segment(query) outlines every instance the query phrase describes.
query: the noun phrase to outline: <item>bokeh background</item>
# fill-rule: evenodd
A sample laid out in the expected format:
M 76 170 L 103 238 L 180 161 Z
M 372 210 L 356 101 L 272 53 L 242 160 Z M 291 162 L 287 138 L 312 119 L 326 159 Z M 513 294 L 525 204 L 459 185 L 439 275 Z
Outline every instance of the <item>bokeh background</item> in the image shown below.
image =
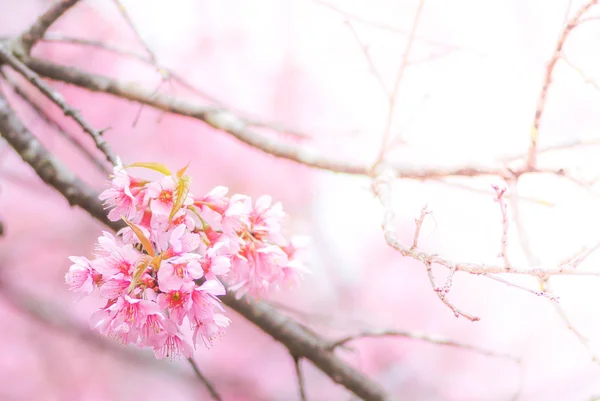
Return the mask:
M 416 330 L 522 358 L 522 363 L 398 337 L 358 340 L 340 354 L 403 400 L 589 400 L 600 393 L 600 369 L 591 356 L 600 353 L 598 277 L 554 277 L 550 282 L 574 329 L 587 338 L 587 349 L 549 300 L 481 277 L 456 274 L 449 298 L 458 308 L 482 318 L 476 323 L 454 317 L 432 291 L 424 266 L 387 248 L 381 231 L 382 211 L 372 192 L 370 179 L 314 170 L 266 154 L 191 119 L 169 115 L 133 103 L 58 83 L 51 84 L 97 128 L 109 128 L 104 136 L 124 162 L 159 161 L 176 169 L 190 162 L 194 193 L 203 193 L 220 184 L 255 197 L 267 193 L 283 203 L 288 215 L 287 230 L 313 237 L 306 258 L 312 271 L 301 287 L 273 296 L 271 303 L 330 339 L 368 329 Z M 174 83 L 164 82 L 154 68 L 133 59 L 82 46 L 42 42 L 33 49 L 36 56 L 151 87 L 164 93 L 205 101 L 211 95 L 246 116 L 291 127 L 310 136 L 302 139 L 272 131 L 273 135 L 312 146 L 334 156 L 366 164 L 376 160 L 389 106 L 373 68 L 377 69 L 386 88 L 391 91 L 417 7 L 418 1 L 214 0 L 122 0 L 130 16 L 161 65 L 171 68 L 208 94 L 204 99 Z M 103 227 L 47 187 L 5 142 L 0 142 L 0 216 L 5 232 L 0 239 L 0 400 L 195 400 L 209 398 L 185 361 L 153 361 L 152 353 L 98 342 L 86 334 L 88 316 L 99 305 L 95 299 L 76 301 L 63 283 L 69 255 L 89 255 Z M 392 130 L 396 144 L 389 159 L 407 166 L 487 165 L 526 154 L 537 99 L 549 61 L 564 23 L 582 4 L 576 1 L 426 0 L 398 99 Z M 535 267 L 524 255 L 515 222 L 509 222 L 508 253 L 514 266 L 552 268 L 582 249 L 600 242 L 598 195 L 593 181 L 599 172 L 598 149 L 594 144 L 541 154 L 541 167 L 562 167 L 582 182 L 545 174 L 523 176 L 518 183 L 521 222 L 536 256 Z M 458 261 L 501 264 L 501 216 L 491 185 L 507 186 L 497 177 L 478 177 L 421 181 L 400 180 L 393 184 L 399 239 L 411 244 L 415 220 L 425 204 L 434 213 L 423 224 L 420 246 Z M 230 310 L 233 322 L 226 335 L 209 350 L 197 350 L 195 359 L 226 400 L 297 400 L 298 393 L 293 363 L 283 347 Z M 600 94 L 594 79 L 600 79 L 599 21 L 591 19 L 570 35 L 564 55 L 575 68 L 559 60 L 540 131 L 541 147 L 600 137 Z M 99 40 L 144 53 L 141 46 L 111 0 L 83 0 L 49 29 L 56 34 Z M 102 190 L 107 178 L 13 95 L 9 96 L 22 118 L 43 143 L 89 183 Z M 0 34 L 10 37 L 26 29 L 52 2 L 31 0 L 1 0 Z M 310 400 L 349 400 L 352 396 L 306 362 L 307 393 Z M 92 141 L 30 86 L 25 89 L 94 153 Z M 540 285 L 534 278 L 506 276 L 507 280 L 535 289 Z M 578 269 L 594 271 L 600 259 L 591 255 Z M 435 275 L 443 284 L 446 272 L 440 268 Z

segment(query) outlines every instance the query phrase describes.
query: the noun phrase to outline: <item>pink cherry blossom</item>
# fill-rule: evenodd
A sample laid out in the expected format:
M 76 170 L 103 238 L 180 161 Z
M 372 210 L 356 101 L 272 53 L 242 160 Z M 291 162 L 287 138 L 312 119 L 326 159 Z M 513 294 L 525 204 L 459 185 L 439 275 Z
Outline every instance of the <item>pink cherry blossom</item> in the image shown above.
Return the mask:
M 231 261 L 231 255 L 227 254 L 228 250 L 226 242 L 219 242 L 207 250 L 204 256 L 200 261 L 203 272 L 207 280 L 213 280 L 217 279 L 217 276 L 221 276 L 226 274 L 230 271 Z
M 94 289 L 96 281 L 100 280 L 102 276 L 93 268 L 90 261 L 84 257 L 68 257 L 74 263 L 69 269 L 65 276 L 65 282 L 69 285 L 69 289 L 75 292 L 79 292 L 88 295 L 92 293 Z
M 305 268 L 296 255 L 300 246 L 295 239 L 287 240 L 282 233 L 281 223 L 285 215 L 279 202 L 274 204 L 269 196 L 259 197 L 254 204 L 248 196 L 237 194 L 227 198 L 227 187 L 217 187 L 196 201 L 188 191 L 180 209 L 173 214 L 178 180 L 184 180 L 187 187 L 191 178 L 183 176 L 185 169 L 179 171 L 177 176 L 164 175 L 159 181 L 143 181 L 131 177 L 122 166 L 117 166 L 110 186 L 101 196 L 108 208 L 111 220 L 128 219 L 129 224 L 115 235 L 105 232 L 98 238 L 93 261 L 83 257 L 71 257 L 72 264 L 64 278 L 72 291 L 88 295 L 96 291 L 106 302 L 105 306 L 91 316 L 91 325 L 102 334 L 125 343 L 134 343 L 141 347 L 152 347 L 157 358 L 191 356 L 194 349 L 185 339 L 182 327 L 184 320 L 189 320 L 194 348 L 200 341 L 209 348 L 217 337 L 221 336 L 230 323 L 219 298 L 227 293 L 221 280 L 226 280 L 230 286 L 227 291 L 234 291 L 239 296 L 247 293 L 255 297 L 265 296 L 283 286 L 298 283 Z M 137 163 L 136 167 L 145 167 L 165 173 L 169 170 L 153 163 Z
M 123 216 L 131 220 L 135 220 L 139 215 L 139 211 L 143 208 L 144 198 L 144 194 L 139 187 L 131 186 L 139 183 L 132 181 L 126 170 L 119 166 L 114 169 L 111 186 L 99 195 L 99 199 L 102 200 L 107 208 L 112 208 L 107 215 L 110 221 L 118 221 Z
M 168 358 L 172 359 L 181 355 L 187 358 L 193 357 L 193 348 L 188 342 L 184 340 L 182 336 L 173 325 L 165 324 L 165 333 L 160 344 L 160 345 L 154 347 L 154 351 L 156 359 L 161 359 Z
M 215 280 L 208 280 L 200 286 L 195 289 L 191 294 L 192 304 L 188 313 L 188 317 L 194 329 L 194 344 L 196 345 L 199 337 L 208 348 L 211 345 L 214 339 L 223 333 L 224 329 L 229 325 L 230 320 L 220 313 L 224 311 L 217 297 L 225 294 L 225 289 L 219 281 Z
M 200 255 L 194 254 L 187 254 L 172 258 L 165 261 L 161 264 L 157 274 L 158 282 L 160 290 L 164 292 L 177 290 L 186 284 L 194 280 L 199 279 L 204 275 L 203 268 L 201 264 L 201 259 Z
M 175 255 L 179 255 L 185 253 L 191 252 L 197 249 L 200 244 L 201 240 L 199 235 L 194 233 L 186 232 L 187 228 L 185 225 L 181 224 L 170 233 L 169 243 L 170 247 L 171 253 Z
M 251 230 L 254 237 L 261 240 L 264 238 L 276 244 L 281 244 L 285 243 L 285 239 L 281 232 L 281 223 L 285 215 L 280 201 L 272 205 L 272 197 L 265 195 L 260 197 L 256 200 L 254 208 L 251 212 L 249 217 L 251 225 Z
M 192 303 L 191 300 L 191 287 L 195 284 L 189 283 L 191 285 L 183 285 L 180 289 L 164 292 L 158 295 L 157 301 L 158 305 L 161 309 L 168 309 L 170 312 L 170 317 L 177 325 L 181 325 L 185 316 L 190 308 Z

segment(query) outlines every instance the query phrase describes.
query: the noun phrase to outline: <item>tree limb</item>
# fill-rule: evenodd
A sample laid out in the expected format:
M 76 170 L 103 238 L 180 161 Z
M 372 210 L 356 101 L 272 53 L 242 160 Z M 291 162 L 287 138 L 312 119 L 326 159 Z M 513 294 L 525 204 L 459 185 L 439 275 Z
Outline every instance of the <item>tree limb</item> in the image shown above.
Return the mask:
M 85 72 L 76 68 L 62 65 L 36 58 L 23 57 L 22 61 L 35 72 L 47 78 L 77 86 L 91 91 L 107 93 L 128 100 L 148 105 L 156 109 L 197 119 L 218 130 L 226 132 L 240 141 L 271 155 L 311 167 L 338 173 L 376 177 L 371 167 L 366 164 L 337 159 L 331 156 L 322 154 L 312 147 L 303 144 L 295 143 L 271 136 L 263 135 L 249 128 L 251 124 L 227 110 L 220 107 L 208 106 L 163 94 L 159 94 L 134 82 L 117 80 L 106 76 Z M 397 177 L 420 180 L 453 176 L 469 177 L 487 175 L 494 175 L 503 177 L 531 173 L 547 173 L 559 175 L 566 175 L 562 169 L 522 168 L 512 172 L 501 164 L 452 166 L 448 167 L 428 167 L 391 163 L 387 165 Z
M 43 37 L 48 28 L 61 16 L 80 0 L 60 0 L 52 6 L 52 7 L 39 17 L 33 25 L 19 36 L 16 40 L 19 53 L 24 55 L 29 54 L 34 44 Z
M 344 362 L 327 349 L 328 343 L 316 335 L 307 331 L 295 321 L 281 314 L 263 302 L 251 302 L 243 297 L 239 299 L 229 293 L 222 298 L 223 302 L 260 328 L 287 348 L 292 354 L 309 360 L 335 382 L 342 385 L 359 397 L 368 401 L 390 401 L 394 400 L 378 384 Z M 0 133 L 45 182 L 56 189 L 68 199 L 71 205 L 76 205 L 86 210 L 94 217 L 113 229 L 120 229 L 120 224 L 108 221 L 101 203 L 97 198 L 97 193 L 78 178 L 47 151 L 17 117 L 4 96 L 0 94 Z
M 4 95 L 0 94 L 0 135 L 10 144 L 26 163 L 30 165 L 44 182 L 58 190 L 67 200 L 71 206 L 79 206 L 93 217 L 114 229 L 121 228 L 116 224 L 109 221 L 102 205 L 98 199 L 98 192 L 90 188 L 60 161 L 51 154 L 23 124 L 9 105 Z

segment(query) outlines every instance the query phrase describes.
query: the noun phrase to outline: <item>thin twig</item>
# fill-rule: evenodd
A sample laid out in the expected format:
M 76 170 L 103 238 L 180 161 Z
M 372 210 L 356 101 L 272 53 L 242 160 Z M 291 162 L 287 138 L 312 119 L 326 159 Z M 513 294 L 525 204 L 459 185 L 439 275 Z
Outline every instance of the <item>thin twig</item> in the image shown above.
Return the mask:
M 539 129 L 541 120 L 545 107 L 554 69 L 557 62 L 561 57 L 563 51 L 563 47 L 568 36 L 578 25 L 582 17 L 590 8 L 598 3 L 598 0 L 591 0 L 578 10 L 576 14 L 569 20 L 560 35 L 552 56 L 546 67 L 546 71 L 543 86 L 538 99 L 532 128 L 530 136 L 530 143 L 527 160 L 527 164 L 529 168 L 534 168 L 536 165 L 537 151 L 539 135 Z
M 372 74 L 377 80 L 381 88 L 387 99 L 391 98 L 391 94 L 387 88 L 384 81 L 375 64 L 371 56 L 370 57 L 368 46 L 363 43 L 351 22 L 346 20 L 346 24 L 351 32 L 355 40 L 359 46 L 369 66 L 369 68 Z
M 499 256 L 504 260 L 504 264 L 507 268 L 511 266 L 507 251 L 508 233 L 509 228 L 508 209 L 507 205 L 504 199 L 504 195 L 506 191 L 506 188 L 501 188 L 493 184 L 492 188 L 494 189 L 496 196 L 494 200 L 496 202 L 499 204 L 501 215 L 502 228 L 501 245 L 501 250 Z
M 357 14 L 353 14 L 341 9 L 338 7 L 328 2 L 321 0 L 312 0 L 316 3 L 337 13 L 342 16 L 345 20 L 357 22 L 381 30 L 392 33 L 404 35 L 409 35 L 411 31 L 406 30 L 387 24 L 367 19 Z M 458 50 L 458 46 L 449 44 L 439 41 L 417 36 L 416 40 L 425 44 L 449 49 Z
M 532 294 L 540 297 L 544 297 L 554 302 L 558 302 L 559 298 L 551 293 L 544 291 L 537 291 L 521 285 L 514 283 L 508 281 L 500 277 L 493 275 L 489 274 L 485 274 L 486 277 L 504 284 L 510 287 L 512 287 L 528 292 Z
M 11 87 L 15 94 L 21 98 L 46 124 L 57 132 L 83 154 L 92 164 L 96 166 L 103 175 L 107 175 L 112 171 L 108 168 L 107 168 L 103 161 L 97 158 L 71 134 L 49 115 L 34 99 L 18 86 L 17 82 L 7 75 L 4 71 L 0 70 L 0 75 L 7 83 Z
M 212 384 L 200 370 L 197 364 L 193 358 L 188 358 L 188 362 L 189 362 L 193 370 L 195 375 L 203 384 L 207 389 L 210 394 L 211 398 L 216 401 L 222 401 L 221 397 Z
M 59 0 L 49 9 L 37 19 L 35 23 L 18 37 L 15 42 L 15 50 L 19 51 L 22 55 L 29 54 L 33 45 L 43 37 L 47 30 L 54 22 L 80 0 Z
M 113 165 L 117 165 L 117 157 L 110 148 L 108 144 L 102 137 L 102 132 L 95 129 L 84 119 L 80 115 L 79 111 L 73 108 L 65 101 L 61 95 L 48 85 L 33 71 L 7 50 L 3 44 L 0 44 L 0 58 L 6 62 L 14 69 L 26 78 L 32 84 L 37 88 L 63 111 L 65 115 L 70 117 L 87 133 L 91 136 L 95 143 L 97 148 L 104 153 L 108 161 Z
M 113 2 L 117 7 L 121 15 L 129 27 L 136 37 L 139 43 L 141 44 L 148 55 L 150 62 L 158 68 L 157 58 L 154 52 L 150 48 L 146 42 L 143 38 L 130 16 L 125 7 L 120 0 L 113 0 Z M 163 79 L 168 79 L 168 72 L 160 69 L 158 71 L 163 75 Z
M 596 81 L 596 80 L 591 77 L 584 72 L 583 70 L 571 63 L 567 57 L 563 54 L 561 58 L 565 63 L 581 76 L 585 83 L 589 84 L 594 87 L 597 91 L 600 91 L 600 86 Z
M 331 343 L 330 349 L 334 349 L 345 345 L 349 342 L 364 338 L 381 337 L 401 337 L 434 344 L 458 348 L 472 351 L 486 356 L 510 359 L 514 361 L 518 361 L 518 358 L 506 353 L 499 353 L 495 351 L 489 350 L 437 336 L 415 331 L 387 330 L 380 330 L 376 331 L 365 331 L 344 337 Z
M 388 99 L 388 111 L 386 119 L 384 131 L 379 154 L 376 160 L 375 165 L 376 165 L 382 162 L 388 149 L 388 145 L 393 119 L 399 88 L 407 66 L 409 57 L 415 38 L 417 29 L 425 2 L 424 0 L 420 0 L 417 9 L 409 35 L 400 66 L 390 95 Z
M 88 187 L 66 166 L 59 160 L 52 155 L 24 125 L 16 115 L 4 96 L 0 92 L 0 134 L 33 169 L 42 180 L 59 191 L 72 206 L 78 206 L 89 213 L 95 218 L 116 230 L 122 228 L 122 224 L 116 224 L 108 220 L 103 206 L 98 199 L 98 192 Z
M 82 38 L 78 38 L 51 33 L 48 33 L 41 39 L 49 42 L 71 44 L 92 47 L 126 57 L 129 57 L 154 67 L 160 71 L 166 71 L 170 79 L 186 89 L 216 106 L 237 112 L 237 114 L 244 115 L 243 119 L 247 126 L 257 128 L 264 128 L 301 139 L 310 137 L 310 135 L 279 123 L 268 122 L 252 117 L 238 110 L 212 95 L 200 89 L 174 70 L 165 66 L 155 64 L 148 56 L 135 51 L 101 41 Z
M 413 238 L 413 242 L 411 248 L 412 250 L 416 249 L 418 245 L 418 241 L 420 234 L 421 228 L 425 218 L 428 215 L 432 213 L 428 209 L 426 204 L 421 210 L 421 213 L 419 218 L 415 220 L 415 232 Z
M 561 262 L 561 265 L 565 265 L 571 268 L 576 268 L 588 258 L 592 254 L 600 248 L 600 242 L 598 242 L 592 246 L 585 246 L 578 252 L 574 255 Z
M 554 306 L 557 313 L 561 319 L 564 323 L 568 330 L 572 332 L 583 346 L 588 354 L 592 362 L 600 366 L 600 360 L 592 348 L 591 344 L 589 339 L 584 336 L 573 324 L 561 304 L 555 303 Z M 547 282 L 542 283 L 546 291 L 550 292 L 550 283 L 546 281 Z
M 435 279 L 433 275 L 432 267 L 430 263 L 425 263 L 427 274 L 431 284 L 432 288 L 438 297 L 442 302 L 445 305 L 454 313 L 455 317 L 463 316 L 468 320 L 473 322 L 481 320 L 476 316 L 466 313 L 460 310 L 451 303 L 447 298 L 447 294 L 450 288 L 449 283 L 451 286 L 451 278 L 455 271 L 456 270 L 450 270 L 446 285 L 443 287 L 438 287 L 436 284 Z
M 300 398 L 301 401 L 305 401 L 309 400 L 307 398 L 305 384 L 305 380 L 303 372 L 300 365 L 301 359 L 301 358 L 294 356 L 292 356 L 295 368 L 296 375 L 297 377 L 299 394 Z

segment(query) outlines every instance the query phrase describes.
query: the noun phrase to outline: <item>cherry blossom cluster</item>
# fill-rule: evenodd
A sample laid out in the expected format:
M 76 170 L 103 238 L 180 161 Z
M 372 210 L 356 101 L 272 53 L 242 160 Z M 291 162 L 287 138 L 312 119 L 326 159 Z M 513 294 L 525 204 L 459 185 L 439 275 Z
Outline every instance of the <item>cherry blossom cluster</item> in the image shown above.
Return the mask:
M 302 246 L 300 238 L 288 239 L 281 234 L 281 221 L 285 215 L 279 202 L 274 204 L 269 196 L 262 196 L 253 203 L 249 196 L 239 195 L 227 196 L 227 187 L 217 187 L 203 197 L 194 196 L 190 191 L 191 180 L 184 168 L 173 174 L 163 165 L 156 163 L 135 163 L 126 168 L 121 165 L 115 167 L 110 187 L 99 195 L 109 209 L 108 218 L 112 221 L 123 220 L 127 225 L 114 236 L 106 231 L 98 240 L 94 258 L 70 257 L 72 264 L 64 279 L 72 291 L 87 295 L 95 293 L 108 302 L 91 316 L 91 325 L 103 335 L 120 340 L 124 344 L 135 344 L 141 347 L 152 347 L 157 358 L 179 356 L 190 357 L 200 341 L 208 347 L 228 327 L 230 320 L 225 315 L 219 297 L 227 293 L 222 281 L 238 296 L 246 294 L 256 298 L 263 297 L 283 286 L 296 285 L 306 267 L 297 259 L 297 250 Z M 141 180 L 130 175 L 127 169 L 133 167 L 147 168 L 161 173 L 161 179 L 154 181 Z M 190 330 L 186 337 L 184 328 L 189 323 Z

